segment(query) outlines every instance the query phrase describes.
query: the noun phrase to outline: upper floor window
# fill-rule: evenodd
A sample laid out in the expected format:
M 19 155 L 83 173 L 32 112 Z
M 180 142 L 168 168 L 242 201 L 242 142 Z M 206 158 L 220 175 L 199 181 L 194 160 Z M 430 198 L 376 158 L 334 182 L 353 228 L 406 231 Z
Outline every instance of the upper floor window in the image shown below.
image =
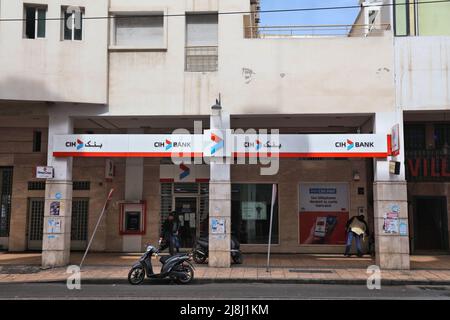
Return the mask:
M 47 7 L 40 5 L 28 5 L 28 4 L 24 6 L 24 13 L 25 17 L 24 22 L 24 37 L 30 39 L 45 38 L 46 34 L 46 19 Z
M 146 13 L 142 13 L 138 14 L 132 13 L 115 14 L 114 19 L 114 37 L 113 42 L 115 46 L 122 47 L 153 48 L 157 49 L 165 47 L 165 39 L 164 16 L 163 12 L 150 12 Z
M 76 7 L 62 7 L 62 39 L 70 41 L 81 41 L 83 37 L 83 26 L 84 8 Z
M 426 132 L 424 124 L 405 124 L 404 129 L 405 151 L 415 150 L 425 150 L 426 146 Z
M 434 127 L 434 132 L 435 148 L 438 149 L 446 148 L 450 148 L 450 125 L 448 124 L 436 124 Z
M 218 13 L 202 13 L 200 14 L 190 14 L 186 16 L 186 71 L 193 72 L 209 72 L 218 70 Z
M 416 0 L 394 0 L 394 16 L 395 34 L 396 36 L 443 35 L 450 35 L 450 4 L 444 1 Z

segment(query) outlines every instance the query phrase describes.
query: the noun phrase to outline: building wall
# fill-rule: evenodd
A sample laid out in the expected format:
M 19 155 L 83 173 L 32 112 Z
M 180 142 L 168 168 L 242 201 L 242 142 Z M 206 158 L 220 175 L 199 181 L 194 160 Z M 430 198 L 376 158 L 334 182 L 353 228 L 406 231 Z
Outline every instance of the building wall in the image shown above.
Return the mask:
M 0 71 L 0 100 L 21 100 L 102 103 L 107 103 L 107 69 L 108 19 L 99 20 L 84 20 L 83 41 L 61 41 L 61 20 L 46 20 L 46 37 L 37 39 L 24 39 L 24 21 L 18 21 L 0 22 Z M 61 6 L 69 6 L 76 5 L 85 7 L 86 16 L 92 16 L 104 17 L 108 15 L 108 0 L 98 0 L 94 1 L 82 0 L 46 0 L 14 1 L 2 0 L 0 8 L 0 19 L 20 19 L 24 18 L 23 4 L 48 4 L 47 18 L 61 18 Z
M 13 166 L 13 179 L 12 202 L 10 220 L 10 230 L 8 242 L 6 239 L 2 241 L 10 251 L 21 251 L 26 249 L 27 244 L 26 235 L 27 231 L 28 207 L 28 198 L 33 197 L 44 197 L 44 191 L 28 191 L 27 182 L 34 180 L 34 173 L 36 165 L 45 165 L 47 159 L 46 155 L 47 145 L 47 129 L 42 129 L 42 152 L 32 152 L 33 128 L 4 128 L 0 127 L 0 166 Z
M 256 114 L 327 113 L 334 110 L 347 113 L 386 111 L 394 110 L 395 100 L 392 37 L 390 31 L 383 37 L 323 39 L 244 39 L 243 15 L 220 15 L 219 20 L 219 72 L 197 73 L 184 71 L 185 17 L 169 17 L 167 32 L 167 49 L 143 52 L 110 50 L 109 105 L 111 115 L 208 115 L 212 104 L 220 92 L 225 109 L 232 114 Z M 145 6 L 146 10 L 167 10 L 168 14 L 188 11 L 230 11 L 249 10 L 246 1 L 231 0 L 214 5 L 215 1 L 205 2 L 195 2 L 195 6 L 156 1 L 150 6 Z M 134 5 L 117 0 L 112 2 L 110 10 L 133 9 Z
M 397 106 L 406 111 L 429 110 L 441 110 L 450 108 L 450 37 L 436 36 L 431 37 L 395 37 L 396 80 Z

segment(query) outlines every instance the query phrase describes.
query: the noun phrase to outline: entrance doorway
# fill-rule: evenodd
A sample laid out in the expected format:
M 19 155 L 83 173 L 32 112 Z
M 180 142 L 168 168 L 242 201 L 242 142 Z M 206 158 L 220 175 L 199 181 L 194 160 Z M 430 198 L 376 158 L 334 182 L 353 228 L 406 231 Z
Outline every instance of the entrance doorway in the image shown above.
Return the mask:
M 161 210 L 160 221 L 161 225 L 167 218 L 170 212 L 176 211 L 181 225 L 180 232 L 180 247 L 187 249 L 192 248 L 196 239 L 202 235 L 206 235 L 208 231 L 209 215 L 209 183 L 161 183 Z
M 198 235 L 198 222 L 197 197 L 175 197 L 175 210 L 177 213 L 178 218 L 180 222 L 180 230 L 179 234 L 180 242 L 180 246 L 183 248 L 192 248 L 195 241 Z
M 414 215 L 413 219 L 414 229 L 414 236 L 413 240 L 414 244 L 414 251 L 420 251 L 424 250 L 429 251 L 444 251 L 448 250 L 448 227 L 447 212 L 446 197 L 414 197 Z
M 28 208 L 28 237 L 27 246 L 28 250 L 42 250 L 43 229 L 44 215 L 44 206 L 45 202 L 44 198 L 30 198 Z

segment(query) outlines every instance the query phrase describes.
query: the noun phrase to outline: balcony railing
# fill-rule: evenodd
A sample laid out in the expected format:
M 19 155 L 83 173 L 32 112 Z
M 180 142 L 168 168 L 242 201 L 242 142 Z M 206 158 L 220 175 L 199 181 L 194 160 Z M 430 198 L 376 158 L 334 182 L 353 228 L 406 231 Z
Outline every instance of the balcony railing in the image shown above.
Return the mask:
M 390 24 L 362 25 L 353 24 L 349 25 L 301 25 L 279 26 L 252 26 L 244 27 L 244 34 L 246 38 L 305 38 L 328 37 L 356 37 L 379 36 L 383 36 L 385 32 L 391 30 Z
M 440 181 L 450 181 L 450 163 L 449 159 L 450 151 L 449 149 L 443 149 L 439 150 L 411 150 L 405 152 L 405 168 L 407 181 L 415 182 Z

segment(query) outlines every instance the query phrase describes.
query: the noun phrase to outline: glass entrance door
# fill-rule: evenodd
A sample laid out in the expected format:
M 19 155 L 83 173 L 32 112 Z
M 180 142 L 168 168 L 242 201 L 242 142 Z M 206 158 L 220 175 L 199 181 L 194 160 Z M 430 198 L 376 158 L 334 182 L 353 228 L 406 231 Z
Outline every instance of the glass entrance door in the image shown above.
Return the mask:
M 180 229 L 179 233 L 180 245 L 181 248 L 192 248 L 196 238 L 197 238 L 198 224 L 199 219 L 198 218 L 199 214 L 198 213 L 197 197 L 175 197 L 175 211 L 177 212 L 178 218 L 180 222 Z

